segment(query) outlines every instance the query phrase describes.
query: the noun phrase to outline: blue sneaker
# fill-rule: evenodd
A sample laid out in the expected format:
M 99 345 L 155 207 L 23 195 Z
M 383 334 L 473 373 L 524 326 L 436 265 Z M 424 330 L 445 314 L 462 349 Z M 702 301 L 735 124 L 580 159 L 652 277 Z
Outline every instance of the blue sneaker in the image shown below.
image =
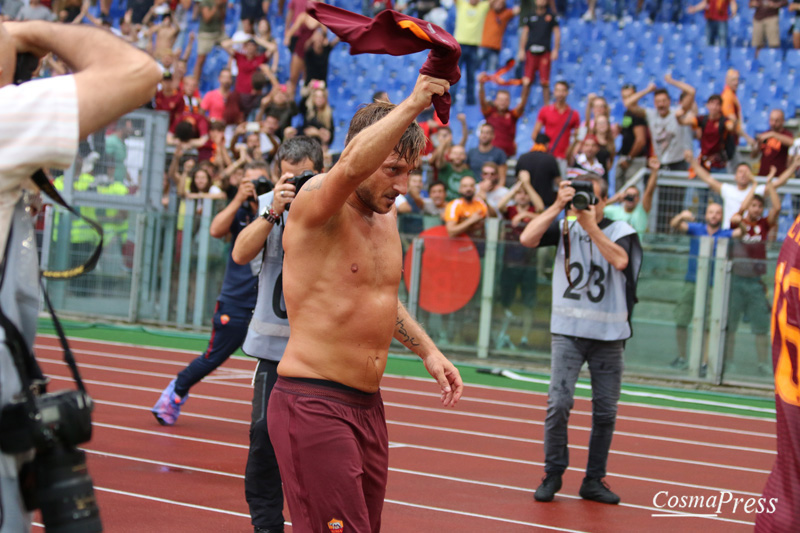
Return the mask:
M 174 388 L 176 380 L 172 380 L 166 389 L 162 393 L 159 399 L 152 410 L 152 412 L 160 424 L 168 426 L 174 425 L 180 413 L 181 406 L 185 403 L 188 398 L 188 394 L 178 401 L 178 397 L 174 394 Z

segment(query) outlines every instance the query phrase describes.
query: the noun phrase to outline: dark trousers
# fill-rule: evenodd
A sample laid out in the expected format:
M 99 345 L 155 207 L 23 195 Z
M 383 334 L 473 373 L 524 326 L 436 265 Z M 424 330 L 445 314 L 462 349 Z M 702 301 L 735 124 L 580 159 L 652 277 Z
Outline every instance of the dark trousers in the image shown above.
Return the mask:
M 574 403 L 574 393 L 580 370 L 584 363 L 588 363 L 591 378 L 592 400 L 592 420 L 586 476 L 594 478 L 605 478 L 607 460 L 614 431 L 622 380 L 624 341 L 603 341 L 552 334 L 551 342 L 552 352 L 551 378 L 548 397 L 548 406 L 545 423 L 545 473 L 563 474 L 569 463 L 567 432 L 569 416 Z
M 461 44 L 461 56 L 459 62 L 459 66 L 464 76 L 467 105 L 475 105 L 476 101 L 474 86 L 475 86 L 476 70 L 479 65 L 478 46 Z
M 268 433 L 267 410 L 270 396 L 278 376 L 277 371 L 278 361 L 259 360 L 256 370 L 250 429 L 249 433 L 250 445 L 245 474 L 245 495 L 249 506 L 252 525 L 259 528 L 283 530 L 284 518 L 282 512 L 284 504 L 281 478 L 275 453 Z
M 228 359 L 242 344 L 245 338 L 252 315 L 252 309 L 241 308 L 218 301 L 213 319 L 213 327 L 207 350 L 200 356 L 195 359 L 183 370 L 178 374 L 174 390 L 176 395 L 182 397 L 188 393 L 189 389 L 204 378 Z

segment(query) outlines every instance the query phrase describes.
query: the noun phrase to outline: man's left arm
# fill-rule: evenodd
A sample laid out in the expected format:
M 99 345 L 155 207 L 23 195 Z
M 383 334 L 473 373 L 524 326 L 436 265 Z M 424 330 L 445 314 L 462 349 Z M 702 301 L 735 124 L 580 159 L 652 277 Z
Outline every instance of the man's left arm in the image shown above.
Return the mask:
M 455 406 L 463 392 L 463 383 L 458 369 L 441 353 L 432 340 L 423 329 L 410 315 L 402 303 L 398 299 L 396 323 L 394 333 L 394 338 L 420 357 L 429 373 L 441 386 L 442 402 L 445 407 Z
M 589 235 L 594 245 L 605 259 L 617 270 L 622 271 L 627 267 L 629 258 L 628 254 L 623 247 L 612 241 L 603 232 L 598 225 L 595 214 L 596 206 L 590 206 L 589 209 L 578 211 L 577 216 L 578 222 Z

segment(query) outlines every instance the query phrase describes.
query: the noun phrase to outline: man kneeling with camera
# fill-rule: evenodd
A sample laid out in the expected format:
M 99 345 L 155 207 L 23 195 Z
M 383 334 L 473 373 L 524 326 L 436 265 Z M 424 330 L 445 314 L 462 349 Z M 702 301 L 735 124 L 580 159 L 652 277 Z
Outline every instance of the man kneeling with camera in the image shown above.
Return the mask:
M 545 427 L 545 477 L 533 496 L 539 502 L 551 502 L 562 485 L 562 477 L 568 466 L 567 429 L 569 415 L 574 403 L 574 391 L 581 367 L 588 362 L 592 388 L 592 424 L 586 473 L 579 492 L 582 498 L 615 505 L 621 500 L 604 482 L 608 455 L 614 430 L 622 377 L 624 344 L 632 334 L 630 318 L 635 299 L 635 292 L 642 256 L 641 246 L 635 230 L 628 223 L 604 218 L 603 211 L 608 198 L 608 184 L 597 175 L 589 173 L 572 180 L 561 182 L 555 203 L 528 224 L 520 238 L 522 245 L 530 247 L 557 245 L 557 250 L 553 272 L 551 326 L 551 378 Z M 563 209 L 567 210 L 563 221 L 556 220 Z

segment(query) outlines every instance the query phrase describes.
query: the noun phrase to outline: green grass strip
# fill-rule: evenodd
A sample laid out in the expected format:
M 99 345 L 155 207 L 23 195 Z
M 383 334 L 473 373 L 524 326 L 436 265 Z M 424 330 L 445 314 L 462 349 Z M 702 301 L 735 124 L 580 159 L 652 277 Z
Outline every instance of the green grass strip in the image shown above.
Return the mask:
M 712 391 L 699 391 L 665 387 L 623 383 L 622 402 L 643 404 L 681 409 L 690 409 L 774 419 L 774 400 L 750 396 L 729 394 Z M 80 338 L 145 346 L 152 346 L 202 352 L 207 346 L 209 334 L 134 325 L 123 325 L 100 323 L 88 323 L 68 320 L 61 322 L 68 337 Z M 477 363 L 458 362 L 458 366 L 465 384 L 474 384 L 543 393 L 548 392 L 549 374 L 514 370 L 501 372 L 495 369 L 496 374 L 482 373 L 493 368 L 491 361 Z M 386 370 L 387 374 L 424 378 L 431 378 L 416 356 L 390 354 Z M 576 396 L 586 398 L 592 397 L 588 379 L 580 379 L 576 391 Z M 40 318 L 38 332 L 45 334 L 55 334 L 50 318 Z M 239 349 L 234 355 L 246 357 Z

